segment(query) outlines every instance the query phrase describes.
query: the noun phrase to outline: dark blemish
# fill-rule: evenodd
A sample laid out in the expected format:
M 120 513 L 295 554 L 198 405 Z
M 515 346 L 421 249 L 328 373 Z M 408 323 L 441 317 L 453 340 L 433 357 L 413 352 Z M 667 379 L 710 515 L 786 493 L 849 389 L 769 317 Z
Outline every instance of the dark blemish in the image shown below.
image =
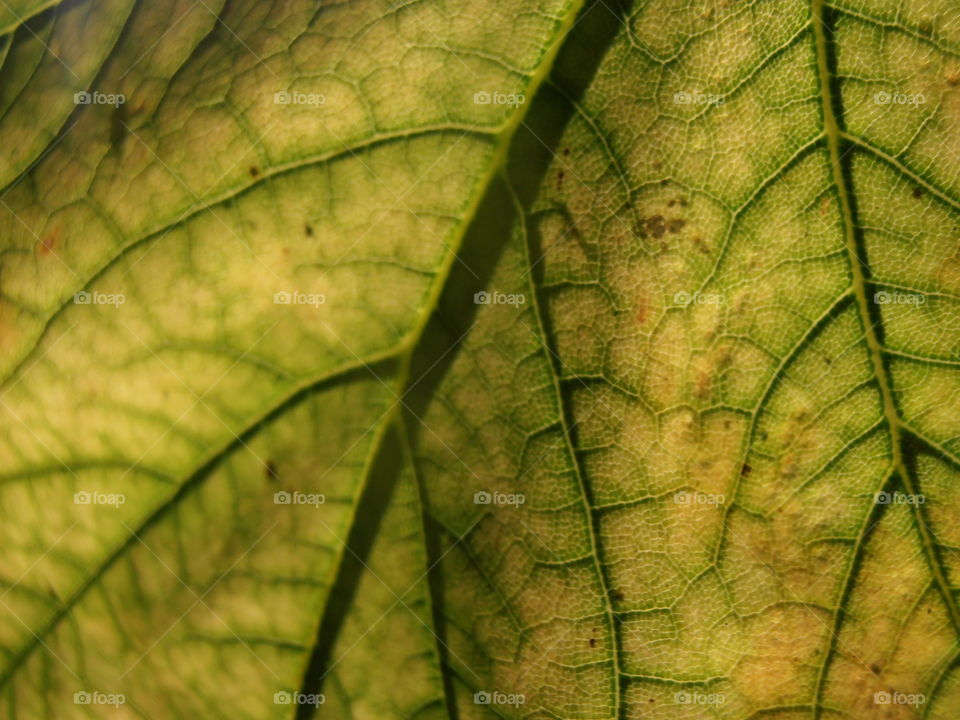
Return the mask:
M 679 200 L 681 207 L 686 207 L 690 204 L 689 203 L 687 198 L 681 196 Z
M 731 421 L 728 419 L 724 421 L 724 429 L 729 429 L 731 426 Z
M 928 615 L 932 614 L 932 610 L 929 608 L 927 608 L 927 613 Z
M 668 207 L 674 207 L 676 203 L 676 200 L 672 199 L 667 202 Z
M 314 233 L 313 229 L 309 224 L 305 224 L 305 234 L 310 237 L 312 237 Z
M 589 644 L 591 648 L 596 647 L 596 639 L 594 638 L 590 638 L 589 640 Z
M 570 149 L 568 148 L 563 148 L 563 155 L 565 156 L 569 156 L 570 152 Z
M 701 236 L 696 236 L 693 241 L 701 253 L 709 255 L 710 251 L 705 241 Z
M 260 172 L 258 168 L 255 166 L 251 166 L 249 169 L 249 174 L 254 178 L 258 176 Z
M 668 229 L 671 233 L 675 234 L 679 232 L 685 225 L 685 220 L 678 218 L 670 221 L 668 225 Z
M 881 668 L 878 664 L 874 663 L 869 666 L 869 668 L 872 673 L 879 676 L 881 672 Z
M 649 218 L 645 221 L 646 229 L 653 237 L 658 239 L 664 236 L 666 228 L 663 217 L 659 215 L 656 215 Z
M 915 187 L 912 191 L 912 196 L 915 198 L 921 198 L 922 196 L 922 192 L 921 188 L 917 187 Z
M 741 477 L 747 477 L 752 473 L 752 468 L 748 463 L 744 463 L 741 469 L 740 473 Z
M 563 170 L 559 170 L 557 174 L 557 185 L 558 189 L 562 187 L 563 181 L 565 174 Z
M 624 594 L 621 591 L 617 590 L 611 593 L 612 599 L 616 602 L 623 602 L 625 598 Z
M 832 361 L 831 358 L 827 357 L 824 357 L 824 363 L 829 366 L 830 365 L 832 365 Z
M 275 463 L 271 460 L 268 460 L 265 464 L 265 475 L 266 479 L 275 482 L 279 480 L 279 475 L 278 475 Z

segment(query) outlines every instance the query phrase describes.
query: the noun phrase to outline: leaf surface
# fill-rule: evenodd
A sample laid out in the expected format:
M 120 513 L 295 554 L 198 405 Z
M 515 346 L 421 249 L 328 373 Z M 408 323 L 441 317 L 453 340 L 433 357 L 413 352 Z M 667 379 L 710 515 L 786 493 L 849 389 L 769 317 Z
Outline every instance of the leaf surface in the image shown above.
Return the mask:
M 958 583 L 960 434 L 959 224 L 960 12 L 947 1 L 594 2 L 416 3 L 92 3 L 13 3 L 0 12 L 0 338 L 0 581 L 0 702 L 9 718 L 683 718 L 954 718 L 960 708 Z

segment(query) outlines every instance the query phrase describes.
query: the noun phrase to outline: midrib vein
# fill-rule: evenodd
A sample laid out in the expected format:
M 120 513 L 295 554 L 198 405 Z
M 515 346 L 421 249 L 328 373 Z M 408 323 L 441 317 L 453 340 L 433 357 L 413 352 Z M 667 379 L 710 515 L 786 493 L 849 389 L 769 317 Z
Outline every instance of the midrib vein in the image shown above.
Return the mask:
M 892 382 L 883 361 L 883 350 L 871 318 L 865 273 L 866 259 L 858 244 L 850 189 L 842 166 L 841 140 L 845 135 L 837 118 L 832 91 L 832 77 L 827 35 L 829 14 L 824 0 L 813 0 L 813 21 L 824 127 L 834 184 L 837 188 L 852 279 L 852 288 L 860 316 L 874 372 L 881 395 L 885 419 L 889 429 L 893 457 L 892 468 L 899 476 L 908 494 L 919 494 L 916 482 L 904 460 L 902 426 L 893 395 Z M 935 582 L 945 602 L 955 632 L 960 638 L 960 614 L 937 556 L 932 536 L 924 521 L 919 504 L 911 504 L 915 522 L 923 546 L 923 550 Z
M 553 393 L 557 409 L 564 449 L 568 457 L 581 499 L 590 547 L 591 560 L 602 595 L 602 609 L 609 633 L 611 645 L 613 712 L 611 718 L 617 720 L 625 713 L 626 703 L 623 696 L 624 688 L 621 678 L 626 677 L 621 660 L 621 639 L 616 614 L 612 602 L 612 587 L 601 557 L 601 540 L 591 492 L 586 476 L 586 470 L 581 466 L 572 437 L 572 426 L 577 423 L 570 423 L 570 407 L 564 397 L 560 381 L 560 375 L 553 358 L 559 359 L 556 349 L 551 346 L 545 323 L 544 309 L 538 297 L 536 284 L 531 273 L 527 276 L 538 338 L 543 344 L 545 360 L 549 367 Z M 530 241 L 526 223 L 526 212 L 515 191 L 513 184 L 508 176 L 506 182 L 523 236 L 523 249 L 528 267 L 533 267 Z

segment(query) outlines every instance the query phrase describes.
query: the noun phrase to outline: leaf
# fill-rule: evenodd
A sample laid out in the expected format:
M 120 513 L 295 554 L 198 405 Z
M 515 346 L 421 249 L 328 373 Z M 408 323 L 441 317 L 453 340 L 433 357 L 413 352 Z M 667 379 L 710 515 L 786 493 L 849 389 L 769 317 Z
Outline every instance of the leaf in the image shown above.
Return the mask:
M 0 15 L 1 390 L 0 691 L 8 717 L 585 718 L 954 718 L 960 708 L 957 524 L 960 255 L 957 251 L 960 13 L 946 2 L 770 0 L 748 3 L 482 3 L 109 3 L 9 4 Z
M 470 690 L 525 695 L 523 706 L 497 708 L 511 717 L 537 710 L 550 717 L 954 717 L 957 711 L 956 498 L 956 203 L 948 168 L 956 97 L 951 80 L 958 18 L 932 10 L 913 19 L 869 10 L 785 2 L 676 12 L 665 2 L 626 9 L 621 25 L 600 6 L 573 30 L 552 79 L 531 108 L 527 143 L 517 142 L 511 180 L 482 218 L 514 213 L 502 227 L 482 227 L 465 243 L 468 267 L 482 261 L 482 238 L 505 237 L 505 247 L 475 290 L 528 302 L 467 306 L 467 273 L 452 277 L 436 328 L 458 351 L 415 406 L 424 421 L 414 445 L 431 515 L 445 537 L 442 571 L 451 668 L 462 685 L 460 712 L 470 715 Z M 525 504 L 469 505 L 475 490 L 525 496 Z M 906 97 L 923 91 L 925 103 L 878 105 L 878 92 Z M 594 72 L 583 70 L 585 49 L 602 46 L 611 39 Z M 530 190 L 530 165 L 543 156 L 535 191 Z M 448 346 L 439 340 L 424 365 Z M 545 155 L 540 138 L 556 133 Z
M 192 3 L 135 5 L 126 20 L 110 6 L 85 2 L 54 8 L 17 29 L 7 61 L 21 70 L 3 74 L 1 96 L 11 98 L 0 132 L 12 149 L 2 191 L 3 289 L 2 485 L 3 607 L 0 671 L 4 707 L 10 718 L 81 717 L 109 712 L 155 717 L 281 717 L 299 709 L 276 701 L 275 693 L 300 689 L 367 472 L 404 385 L 404 355 L 417 340 L 489 175 L 495 171 L 523 109 L 473 105 L 472 96 L 488 83 L 511 93 L 531 92 L 543 80 L 560 35 L 576 14 L 568 3 L 543 3 L 521 18 L 511 5 L 462 7 L 455 15 L 435 2 L 399 8 L 376 2 L 320 7 L 308 2 L 268 5 L 250 1 L 215 7 Z M 50 79 L 41 68 L 70 64 L 57 52 L 62 34 L 95 42 L 81 53 L 96 78 L 82 80 L 90 102 L 74 104 L 75 85 Z M 62 131 L 53 112 L 22 139 L 44 93 L 71 110 Z M 470 67 L 478 87 L 465 88 L 449 69 Z M 324 102 L 283 102 L 278 93 L 309 95 Z M 492 41 L 499 28 L 517 31 L 510 43 Z

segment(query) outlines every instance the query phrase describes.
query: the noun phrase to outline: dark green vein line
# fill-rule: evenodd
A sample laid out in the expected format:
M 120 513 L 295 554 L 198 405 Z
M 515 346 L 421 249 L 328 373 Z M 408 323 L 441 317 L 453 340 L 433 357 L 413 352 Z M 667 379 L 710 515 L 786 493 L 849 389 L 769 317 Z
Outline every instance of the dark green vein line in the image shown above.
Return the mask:
M 837 90 L 833 68 L 835 59 L 832 34 L 832 15 L 824 0 L 813 0 L 814 29 L 824 125 L 829 151 L 834 182 L 837 188 L 855 297 L 870 357 L 881 395 L 886 422 L 891 439 L 893 458 L 892 468 L 899 477 L 907 493 L 919 494 L 917 483 L 904 458 L 904 439 L 901 433 L 902 426 L 893 392 L 892 382 L 884 362 L 883 352 L 866 287 L 869 271 L 866 253 L 858 236 L 854 203 L 840 142 L 846 138 L 838 119 L 841 115 L 840 96 Z M 960 611 L 952 596 L 943 568 L 937 557 L 935 546 L 919 505 L 911 505 L 915 521 L 923 546 L 923 551 L 937 587 L 943 598 L 955 632 L 960 637 Z M 815 700 L 814 717 L 819 713 L 819 696 Z M 829 663 L 829 655 L 823 663 Z
M 925 34 L 914 28 L 893 22 L 886 21 L 871 15 L 829 2 L 829 9 L 833 12 L 839 13 L 876 26 L 887 32 L 899 32 L 912 37 L 934 47 L 938 51 L 945 55 L 960 57 L 960 48 L 948 48 L 944 41 L 929 34 Z
M 840 138 L 858 147 L 880 159 L 889 165 L 912 182 L 922 187 L 955 210 L 960 211 L 960 201 L 952 197 L 945 191 L 930 183 L 893 156 L 864 139 L 840 129 L 838 131 Z
M 740 466 L 746 461 L 750 453 L 758 426 L 759 418 L 777 383 L 785 374 L 786 369 L 800 353 L 825 326 L 828 320 L 836 315 L 850 299 L 852 291 L 848 288 L 842 293 L 815 319 L 811 322 L 808 328 L 797 341 L 779 360 L 777 366 L 771 373 L 769 380 L 761 391 L 755 405 L 750 412 L 750 422 L 745 437 L 744 445 L 741 449 Z M 723 528 L 727 528 L 729 515 L 735 505 L 743 474 L 737 472 L 731 492 L 733 502 L 724 504 Z M 718 562 L 722 546 L 722 540 L 716 544 L 712 561 L 715 566 Z
M 594 515 L 595 509 L 585 471 L 581 466 L 582 459 L 577 456 L 572 437 L 571 411 L 564 399 L 564 394 L 559 380 L 560 372 L 556 371 L 549 374 L 553 380 L 553 393 L 562 425 L 560 429 L 564 447 L 580 492 L 584 518 L 587 525 L 590 547 L 590 559 L 602 592 L 603 610 L 611 641 L 613 674 L 614 719 L 621 716 L 621 708 L 626 706 L 620 681 L 622 675 L 621 650 L 616 614 L 613 607 L 611 581 L 601 562 L 602 540 Z M 529 278 L 530 287 L 534 290 L 531 294 L 531 301 L 537 323 L 536 330 L 545 349 L 544 360 L 551 368 L 555 367 L 550 355 L 558 358 L 555 349 L 551 348 L 545 328 L 544 310 L 535 290 L 533 278 Z M 532 267 L 531 248 L 526 225 L 526 211 L 511 187 L 510 190 L 523 238 L 523 245 L 528 267 Z
M 906 422 L 901 420 L 900 424 L 903 431 L 922 443 L 926 445 L 932 450 L 938 453 L 945 459 L 960 469 L 960 457 L 946 448 Z
M 287 408 L 306 395 L 336 381 L 341 381 L 350 376 L 362 377 L 365 372 L 370 372 L 367 366 L 390 361 L 393 353 L 377 358 L 369 358 L 367 362 L 361 361 L 337 369 L 320 378 L 313 378 L 291 389 L 277 400 L 265 413 L 258 415 L 225 441 L 211 448 L 186 475 L 181 485 L 138 524 L 135 533 L 128 535 L 94 570 L 63 603 L 55 614 L 40 628 L 34 632 L 33 639 L 11 658 L 6 671 L 0 677 L 0 689 L 8 684 L 30 654 L 40 646 L 42 640 L 61 622 L 69 618 L 70 611 L 95 585 L 105 572 L 139 542 L 139 537 L 158 521 L 212 472 L 220 460 L 236 448 L 241 446 L 258 431 L 259 427 L 281 414 Z
M 199 198 L 197 203 L 186 209 L 174 219 L 160 227 L 128 242 L 117 249 L 116 253 L 86 278 L 80 287 L 86 287 L 102 276 L 125 256 L 141 245 L 159 239 L 176 228 L 183 225 L 196 216 L 251 192 L 267 179 L 298 171 L 311 166 L 350 158 L 355 151 L 366 150 L 385 144 L 417 137 L 457 131 L 487 137 L 492 135 L 480 128 L 442 124 L 434 126 L 424 126 L 411 130 L 380 134 L 340 149 L 326 152 L 284 163 L 262 171 L 256 179 L 228 190 L 208 200 Z M 23 367 L 39 350 L 40 343 L 55 321 L 66 309 L 73 305 L 73 288 L 70 293 L 48 317 L 31 347 L 10 371 L 0 384 L 0 395 L 4 392 Z

